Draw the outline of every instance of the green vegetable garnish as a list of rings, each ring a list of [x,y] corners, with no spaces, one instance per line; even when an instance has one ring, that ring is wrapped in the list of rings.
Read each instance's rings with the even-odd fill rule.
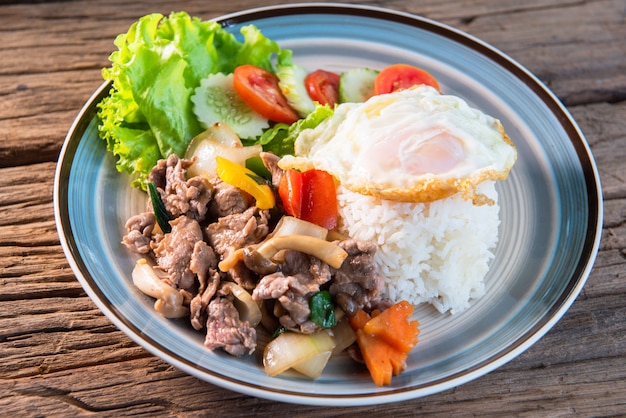
[[[149,182],[148,186],[150,198],[156,220],[159,226],[164,233],[171,233],[171,226],[169,222],[172,218],[170,214],[168,213],[162,200],[153,182]]]
[[[281,156],[289,154],[294,155],[294,144],[296,139],[301,132],[306,129],[310,129],[314,128],[327,118],[333,115],[334,111],[328,106],[317,105],[316,109],[306,117],[290,125],[282,123],[278,123],[271,128],[265,131],[259,140],[253,143],[258,143],[262,145],[264,150],[273,152],[277,155]],[[244,141],[244,145],[254,145],[245,141]]]
[[[333,328],[336,324],[336,318],[334,312],[334,306],[329,292],[324,290],[313,295],[310,300],[311,320],[315,323],[323,328]]]
[[[269,183],[268,180],[262,177],[255,173],[246,173],[247,176],[253,180],[259,185],[266,185]]]
[[[201,20],[182,12],[175,12],[166,17],[157,13],[144,16],[131,25],[127,33],[119,35],[114,42],[118,49],[110,55],[111,67],[103,69],[103,79],[112,81],[110,94],[98,104],[99,134],[106,142],[107,149],[117,157],[116,167],[119,171],[134,174],[133,185],[145,188],[147,175],[158,160],[172,154],[183,155],[191,139],[203,130],[193,111],[191,96],[200,83],[208,74],[231,73],[238,65],[251,64],[273,71],[272,58],[282,50],[276,42],[263,36],[255,26],[248,25],[241,28],[242,41],[217,22]]]
[[[272,334],[272,339],[275,338],[284,333],[287,331],[285,327],[281,325],[279,326],[278,326]]]
[[[272,179],[272,175],[266,167],[261,158],[257,156],[250,158],[246,160],[245,165],[248,169],[254,172],[261,177],[269,181]]]

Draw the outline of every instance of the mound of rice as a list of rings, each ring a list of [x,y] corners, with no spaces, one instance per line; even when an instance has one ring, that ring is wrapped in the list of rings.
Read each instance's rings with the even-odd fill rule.
[[[479,184],[478,191],[495,201],[494,205],[476,206],[457,195],[429,203],[408,203],[383,200],[354,193],[340,187],[338,191],[339,212],[340,216],[339,230],[354,238],[375,242],[378,246],[375,260],[386,282],[385,295],[395,301],[404,299],[416,305],[425,302],[432,304],[440,312],[459,313],[469,307],[471,300],[482,296],[485,292],[484,279],[498,239],[499,211],[495,182],[490,181]]]

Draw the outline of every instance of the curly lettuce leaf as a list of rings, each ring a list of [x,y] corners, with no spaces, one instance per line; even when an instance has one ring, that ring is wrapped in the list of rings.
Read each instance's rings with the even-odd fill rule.
[[[135,176],[134,185],[143,187],[148,173],[160,158],[165,158],[173,153],[183,155],[190,140],[203,130],[193,112],[190,97],[202,78],[209,74],[221,72],[228,73],[240,64],[252,64],[271,70],[273,55],[282,52],[277,43],[267,38],[252,24],[241,28],[242,41],[215,22],[201,20],[182,12],[173,12],[167,17],[157,13],[144,16],[131,25],[127,33],[118,35],[114,42],[118,49],[110,55],[111,67],[103,69],[103,79],[112,81],[111,93],[98,106],[100,136],[106,141],[107,149],[117,157],[116,166],[119,172],[129,172]]]
[[[280,156],[294,154],[294,147],[295,141],[298,136],[303,130],[314,128],[327,118],[333,115],[334,111],[328,106],[318,104],[313,112],[304,118],[292,124],[278,123],[264,132],[258,140],[252,141],[244,141],[244,145],[262,144],[264,151],[272,152]]]

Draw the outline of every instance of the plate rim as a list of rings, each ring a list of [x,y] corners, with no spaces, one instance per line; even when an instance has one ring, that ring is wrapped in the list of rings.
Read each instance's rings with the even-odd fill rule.
[[[95,106],[108,92],[110,82],[104,81],[84,105],[71,125],[60,152],[55,174],[53,197],[55,219],[61,245],[72,270],[86,292],[102,312],[121,330],[143,348],[185,372],[207,382],[244,394],[277,401],[302,404],[319,405],[323,402],[332,406],[360,406],[387,403],[427,396],[469,382],[498,368],[518,356],[546,334],[571,306],[582,289],[592,269],[600,245],[603,211],[603,204],[599,174],[587,140],[570,113],[555,95],[533,74],[509,56],[478,38],[445,24],[425,17],[381,7],[338,3],[296,3],[261,7],[235,12],[211,19],[226,27],[270,17],[316,14],[354,15],[387,21],[423,29],[462,44],[486,57],[511,73],[533,91],[544,105],[548,106],[567,135],[576,152],[584,173],[589,214],[585,240],[576,268],[563,293],[537,323],[503,350],[467,369],[423,385],[418,384],[376,393],[340,395],[305,393],[264,387],[237,380],[209,370],[199,370],[189,361],[166,350],[159,350],[160,344],[143,334],[118,311],[112,303],[106,304],[101,298],[108,299],[100,290],[91,286],[88,278],[91,273],[82,261],[71,232],[67,207],[67,185],[63,180],[68,178],[71,165],[63,164],[77,149],[82,133],[95,117]]]

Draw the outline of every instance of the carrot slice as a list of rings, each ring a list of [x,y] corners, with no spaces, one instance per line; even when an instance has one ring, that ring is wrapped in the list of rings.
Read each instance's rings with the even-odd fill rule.
[[[363,328],[367,322],[371,319],[370,315],[366,312],[361,309],[357,311],[355,315],[349,318],[349,322],[352,328],[356,331]]]
[[[404,352],[410,352],[417,344],[419,332],[419,325],[418,321],[408,321],[414,309],[412,305],[406,301],[402,301],[395,304],[378,315],[373,317],[362,327],[365,333],[374,335],[380,338],[397,349]]]
[[[358,310],[355,315],[349,318],[350,325],[356,331],[357,343],[369,372],[374,383],[379,386],[390,384],[393,375],[397,375],[405,370],[408,354],[417,343],[417,337],[419,333],[419,321],[408,321],[413,311],[413,306],[404,300],[381,312],[377,310],[373,311],[371,315],[362,310]]]
[[[406,359],[408,354],[400,351],[373,335],[365,333],[362,328],[356,331],[357,335],[357,341],[362,355],[374,383],[379,386],[391,383],[392,376],[400,373],[406,368]]]

